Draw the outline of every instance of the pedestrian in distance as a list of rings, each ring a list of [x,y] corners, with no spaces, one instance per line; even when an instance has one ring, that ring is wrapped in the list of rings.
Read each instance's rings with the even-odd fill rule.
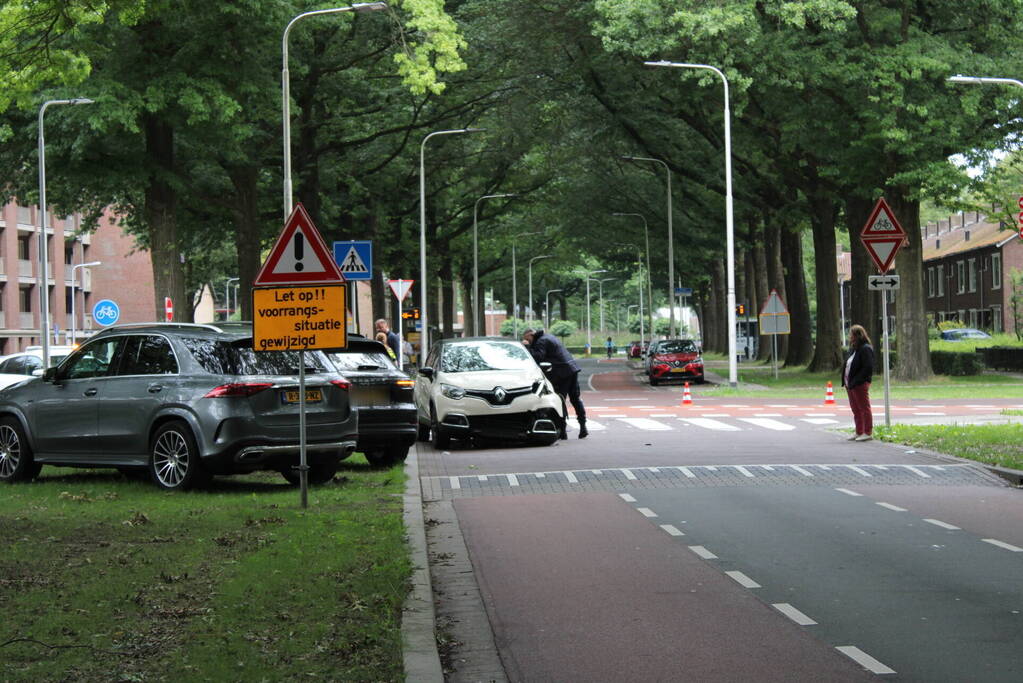
[[[855,434],[847,439],[853,441],[872,441],[872,414],[869,396],[869,392],[874,366],[875,353],[863,325],[852,325],[848,336],[849,351],[842,369],[842,386],[846,388],[850,406],[854,418]]]
[[[375,338],[379,343],[383,344],[388,354],[392,361],[396,361],[396,357],[394,352],[391,348],[387,343],[387,336],[384,332],[380,332],[376,334]]]
[[[386,344],[392,352],[392,357],[397,358],[401,352],[401,341],[398,335],[390,329],[389,321],[382,318],[375,321],[375,330],[377,334],[382,333],[386,336]]]
[[[610,359],[612,358],[614,347],[613,341],[611,336],[608,336],[606,342],[606,348],[607,358]]]
[[[561,439],[567,439],[567,412],[566,397],[573,405],[579,426],[579,439],[588,437],[585,408],[581,399],[578,378],[581,368],[557,337],[547,334],[542,330],[530,328],[523,333],[523,342],[537,363],[546,362],[551,363],[549,378],[556,392],[561,396],[563,408],[563,420],[561,428]]]

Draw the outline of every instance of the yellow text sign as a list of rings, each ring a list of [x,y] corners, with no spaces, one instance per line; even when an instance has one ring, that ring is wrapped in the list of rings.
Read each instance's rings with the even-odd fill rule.
[[[346,284],[332,284],[327,285],[275,287],[253,289],[253,346],[256,351],[306,350],[343,348],[347,346]]]

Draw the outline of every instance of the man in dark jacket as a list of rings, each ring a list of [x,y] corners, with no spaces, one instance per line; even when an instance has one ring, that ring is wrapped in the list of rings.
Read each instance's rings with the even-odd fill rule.
[[[581,368],[557,337],[546,334],[543,330],[527,329],[523,335],[523,340],[536,362],[548,362],[552,364],[548,375],[555,390],[562,398],[564,416],[567,421],[567,407],[565,403],[566,397],[573,405],[580,429],[579,438],[584,438],[588,435],[584,405],[581,400],[578,376]],[[567,438],[567,433],[562,426],[562,439]]]
[[[393,352],[393,358],[402,358],[401,340],[398,335],[390,329],[389,321],[383,318],[375,321],[375,329],[376,333],[382,333],[386,335],[386,344]]]

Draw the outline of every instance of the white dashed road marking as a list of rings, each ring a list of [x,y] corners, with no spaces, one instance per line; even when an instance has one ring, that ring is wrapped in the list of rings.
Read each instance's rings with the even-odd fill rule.
[[[650,508],[640,507],[636,509],[643,515],[648,518],[653,518],[659,516],[654,512]]]
[[[740,571],[733,571],[725,571],[724,573],[744,587],[752,589],[755,588],[761,588],[762,586]]]
[[[633,474],[631,470],[622,468],[618,471],[621,471],[627,480],[637,480],[637,477]]]
[[[806,477],[813,477],[813,474],[807,470],[797,465],[790,465],[791,468],[802,475]]]
[[[680,418],[681,421],[700,427],[707,429],[719,431],[742,431],[739,427],[704,417],[699,418]]]
[[[625,493],[623,493],[618,495],[622,498],[625,502],[636,502],[636,497],[635,499],[632,495]]]
[[[670,535],[673,536],[684,536],[684,533],[679,530],[678,528],[673,525],[668,524],[664,524],[659,526]]]
[[[879,661],[864,652],[855,646],[840,646],[835,649],[849,657],[865,668],[875,674],[893,674],[897,672],[886,666]]]
[[[768,429],[779,431],[787,431],[794,430],[795,426],[767,418],[738,418],[741,420],[748,423]]]
[[[696,545],[694,546],[689,546],[690,551],[691,550],[700,557],[704,559],[717,559],[717,556],[703,546]]]
[[[884,502],[877,502],[876,504],[887,509],[898,512],[906,512],[907,509],[888,503]]]
[[[754,478],[754,475],[746,468],[742,466],[734,466],[735,469],[744,476],[750,478]]]
[[[835,490],[850,496],[858,497],[862,497],[864,495],[848,489],[842,488],[836,488]]]
[[[936,519],[925,518],[924,521],[948,530],[960,530],[960,527],[955,526],[951,524],[946,523]]]
[[[647,431],[667,431],[672,429],[672,427],[663,423],[647,418],[619,418],[619,421],[637,428]]]
[[[570,471],[565,471],[563,472],[568,482],[573,483],[578,483],[578,480],[574,474]]]
[[[828,418],[801,418],[801,421],[811,424],[822,425],[833,424],[837,424],[840,422],[834,419]]]
[[[453,475],[450,479],[450,485],[452,489],[461,489],[460,481],[459,477]]]
[[[817,622],[788,603],[776,603],[771,606],[777,609],[796,623],[802,626],[806,626],[817,625]]]
[[[1023,552],[1023,548],[1018,547],[995,539],[980,539],[983,541],[990,544],[1004,549],[1013,552]]]

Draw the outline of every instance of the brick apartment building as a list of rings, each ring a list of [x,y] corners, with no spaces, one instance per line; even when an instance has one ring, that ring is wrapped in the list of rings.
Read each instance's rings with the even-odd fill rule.
[[[77,215],[60,217],[51,215],[47,222],[47,248],[49,256],[48,288],[51,332],[55,332],[57,342],[62,344],[70,342],[72,298],[72,265],[95,261],[102,262],[99,266],[75,269],[74,305],[78,340],[96,330],[91,314],[93,305],[103,299],[114,300],[120,308],[120,322],[140,322],[154,319],[154,298],[152,268],[148,252],[136,250],[132,237],[124,235],[111,216],[105,214],[96,232],[74,237],[82,218]],[[37,207],[28,207],[12,202],[0,207],[0,355],[17,352],[30,345],[39,344],[40,313],[39,290],[40,285],[39,246],[41,216]]]
[[[952,320],[962,326],[996,333],[1015,330],[1015,319],[1011,299],[1013,293],[1011,274],[1014,269],[1023,270],[1023,245],[1015,226],[1008,226],[975,212],[964,212],[941,221],[929,223],[921,228],[923,248],[925,297],[927,314],[932,324]],[[851,292],[850,253],[837,254],[839,274],[842,280],[842,300],[845,316],[849,315]],[[888,292],[889,330],[894,330],[896,312],[894,292]]]

